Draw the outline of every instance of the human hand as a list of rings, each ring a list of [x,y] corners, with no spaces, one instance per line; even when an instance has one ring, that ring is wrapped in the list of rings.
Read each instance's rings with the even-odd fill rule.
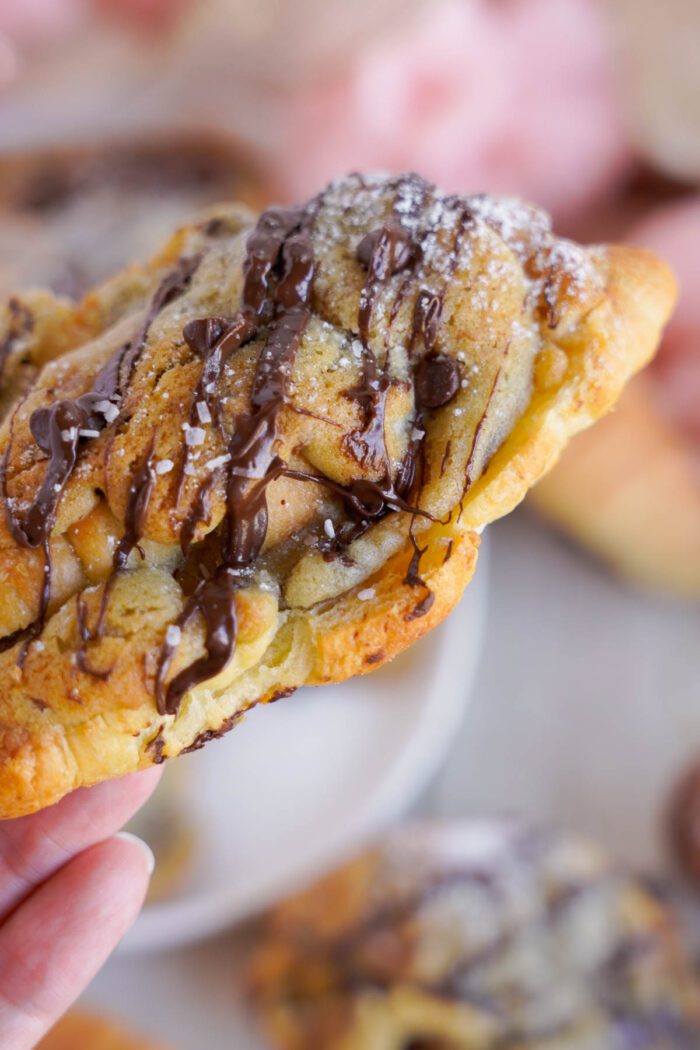
[[[74,1001],[101,966],[137,916],[144,899],[154,859],[147,846],[135,837],[117,832],[146,800],[158,782],[160,770],[153,769],[75,792],[53,807],[23,818],[0,823],[0,1030],[3,1047],[13,1050],[30,1050]]]

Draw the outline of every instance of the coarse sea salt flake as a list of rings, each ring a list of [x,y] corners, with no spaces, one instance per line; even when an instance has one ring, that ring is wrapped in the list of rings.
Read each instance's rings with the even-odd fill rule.
[[[174,465],[173,461],[169,459],[165,458],[157,462],[155,466],[155,470],[156,474],[162,475],[168,473],[173,469]]]
[[[331,519],[328,518],[324,520],[324,531],[326,535],[330,540],[336,537],[335,528]]]
[[[364,601],[370,600],[374,598],[376,593],[375,588],[367,588],[358,592],[358,596],[359,600]]]
[[[96,402],[94,408],[103,415],[108,423],[113,422],[119,415],[119,409],[109,400],[106,399]]]
[[[170,624],[167,629],[165,638],[166,642],[169,646],[177,646],[181,639],[181,628],[175,624]]]
[[[96,438],[100,436],[100,431],[98,430],[86,428],[81,428],[78,433],[80,437],[89,438]]]
[[[205,467],[211,470],[213,470],[228,463],[231,459],[231,453],[226,453],[211,459],[205,463]]]
[[[200,445],[204,442],[206,435],[205,431],[200,427],[192,427],[188,425],[185,431],[185,441],[188,446],[196,446]]]
[[[209,407],[205,401],[198,401],[196,404],[197,415],[201,423],[205,424],[211,422],[211,415]]]

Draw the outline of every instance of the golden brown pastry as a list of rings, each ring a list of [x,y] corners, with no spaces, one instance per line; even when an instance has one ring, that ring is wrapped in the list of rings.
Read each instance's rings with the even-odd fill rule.
[[[32,322],[6,317],[18,332],[5,362],[8,411],[0,433],[0,492],[6,511],[0,522],[0,638],[0,815],[10,817],[51,803],[72,789],[173,757],[227,731],[252,706],[304,686],[331,682],[376,669],[441,621],[459,599],[475,568],[480,528],[511,509],[558,455],[567,438],[610,407],[628,376],[651,356],[674,299],[674,279],[651,254],[628,248],[583,249],[554,237],[543,214],[518,202],[446,196],[416,176],[353,177],[334,183],[304,207],[269,210],[256,219],[240,208],[221,209],[178,233],[149,266],[130,268],[69,311],[47,299],[20,302]]]
[[[272,1044],[286,1050],[538,1050],[693,1050],[700,1045],[700,985],[690,959],[684,954],[672,914],[636,880],[613,864],[597,847],[572,837],[529,830],[516,823],[481,821],[407,827],[270,913],[250,971],[252,1000]]]
[[[164,1046],[138,1036],[105,1019],[76,1010],[66,1015],[38,1045],[37,1050],[165,1050]]]

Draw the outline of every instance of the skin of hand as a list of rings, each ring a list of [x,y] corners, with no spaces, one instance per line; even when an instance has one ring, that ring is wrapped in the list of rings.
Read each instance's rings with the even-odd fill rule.
[[[158,782],[160,770],[156,768],[72,793],[56,805],[31,816],[0,823],[0,1030],[3,1046],[15,1050],[30,1050],[77,998],[134,921],[142,905],[153,868],[153,855],[144,842],[119,830],[150,795]]]

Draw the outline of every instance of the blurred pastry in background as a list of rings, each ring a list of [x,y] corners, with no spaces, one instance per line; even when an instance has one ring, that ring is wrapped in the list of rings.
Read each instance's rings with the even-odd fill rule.
[[[670,912],[644,886],[589,843],[570,836],[529,830],[517,823],[476,821],[408,826],[271,912],[249,970],[252,1002],[271,1041],[285,1050],[439,1050],[545,1050],[608,1050],[637,1047],[647,1050],[692,1050],[700,1045],[700,987]]]
[[[46,288],[56,293],[76,298],[134,259],[148,257],[171,231],[200,207],[234,198],[257,208],[267,201],[261,171],[249,152],[224,136],[195,131],[45,148],[0,154],[0,300],[25,288]]]
[[[164,1044],[153,1042],[124,1029],[113,1021],[76,1010],[68,1013],[38,1045],[37,1050],[166,1050]]]
[[[667,838],[672,854],[681,872],[696,890],[700,889],[700,760],[696,760],[683,773],[672,792],[668,807],[667,818]]]
[[[697,246],[700,241],[700,199],[694,196],[656,210],[629,230],[628,239],[655,251],[672,265],[679,279],[680,299],[654,364],[628,386],[614,412],[594,430],[578,436],[564,453],[559,464],[531,492],[530,501],[542,514],[608,562],[616,571],[632,580],[681,597],[700,599],[700,274],[697,267]]]
[[[189,811],[189,794],[194,788],[189,766],[185,763],[168,765],[157,791],[128,823],[127,830],[145,840],[153,851],[157,862],[148,887],[147,903],[155,903],[170,898],[181,890],[191,872],[198,840],[196,824]]]

